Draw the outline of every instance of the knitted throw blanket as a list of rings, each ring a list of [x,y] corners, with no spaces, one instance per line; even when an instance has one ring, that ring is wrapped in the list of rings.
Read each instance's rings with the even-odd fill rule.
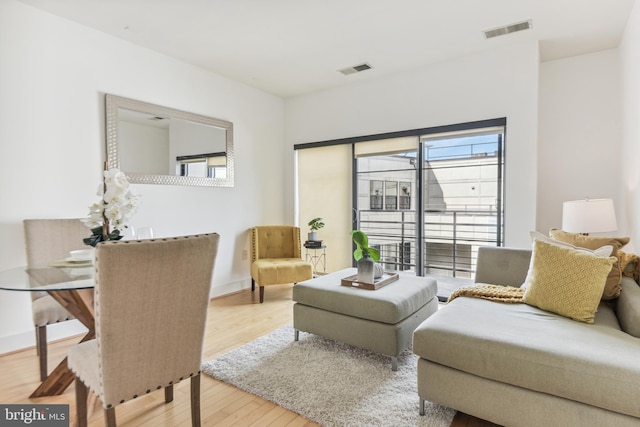
[[[524,294],[524,289],[509,286],[491,285],[476,285],[459,288],[452,293],[448,300],[449,303],[454,299],[462,296],[473,297],[506,303],[522,303],[522,299]]]

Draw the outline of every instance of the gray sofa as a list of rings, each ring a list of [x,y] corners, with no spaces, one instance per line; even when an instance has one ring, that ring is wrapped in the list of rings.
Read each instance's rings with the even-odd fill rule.
[[[615,307],[600,303],[594,324],[581,323],[525,304],[509,304],[468,297],[457,298],[424,321],[414,332],[413,351],[420,356],[418,363],[418,393],[421,401],[420,410],[424,414],[424,400],[435,402],[501,425],[512,426],[640,426],[640,288],[632,278],[623,277],[622,292]],[[502,248],[482,248],[479,253],[475,282],[502,285],[519,286],[524,282],[531,255],[531,251]]]

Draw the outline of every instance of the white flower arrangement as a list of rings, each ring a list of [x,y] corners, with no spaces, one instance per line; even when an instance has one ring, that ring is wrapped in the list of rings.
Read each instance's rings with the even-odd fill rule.
[[[128,227],[127,223],[129,222],[137,210],[137,203],[140,196],[133,192],[127,179],[125,174],[117,168],[113,168],[104,171],[103,175],[104,179],[103,184],[99,186],[97,195],[102,199],[89,207],[89,217],[81,221],[91,229],[93,235],[83,240],[88,245],[94,246],[101,241],[108,240],[118,240],[122,238],[121,230]]]

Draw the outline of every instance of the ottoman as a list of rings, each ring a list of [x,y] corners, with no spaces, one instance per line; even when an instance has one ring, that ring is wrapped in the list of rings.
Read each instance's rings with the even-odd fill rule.
[[[413,331],[427,318],[438,310],[437,283],[435,279],[420,277],[407,273],[400,273],[399,279],[376,290],[368,290],[341,285],[341,279],[357,273],[354,267],[298,283],[293,288],[293,326],[295,330],[295,341],[299,339],[299,331],[307,332],[390,356],[393,370],[397,370],[397,356],[406,349],[411,348]]]

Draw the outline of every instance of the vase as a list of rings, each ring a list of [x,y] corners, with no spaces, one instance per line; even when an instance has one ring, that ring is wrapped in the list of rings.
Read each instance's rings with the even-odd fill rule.
[[[377,279],[382,277],[384,273],[384,269],[382,264],[379,263],[375,263],[374,266],[374,279]]]
[[[366,254],[363,254],[363,257],[357,261],[357,281],[362,283],[373,284],[374,282],[374,266],[375,262]]]
[[[315,231],[313,231],[308,233],[308,241],[317,241],[318,239],[317,232]]]

